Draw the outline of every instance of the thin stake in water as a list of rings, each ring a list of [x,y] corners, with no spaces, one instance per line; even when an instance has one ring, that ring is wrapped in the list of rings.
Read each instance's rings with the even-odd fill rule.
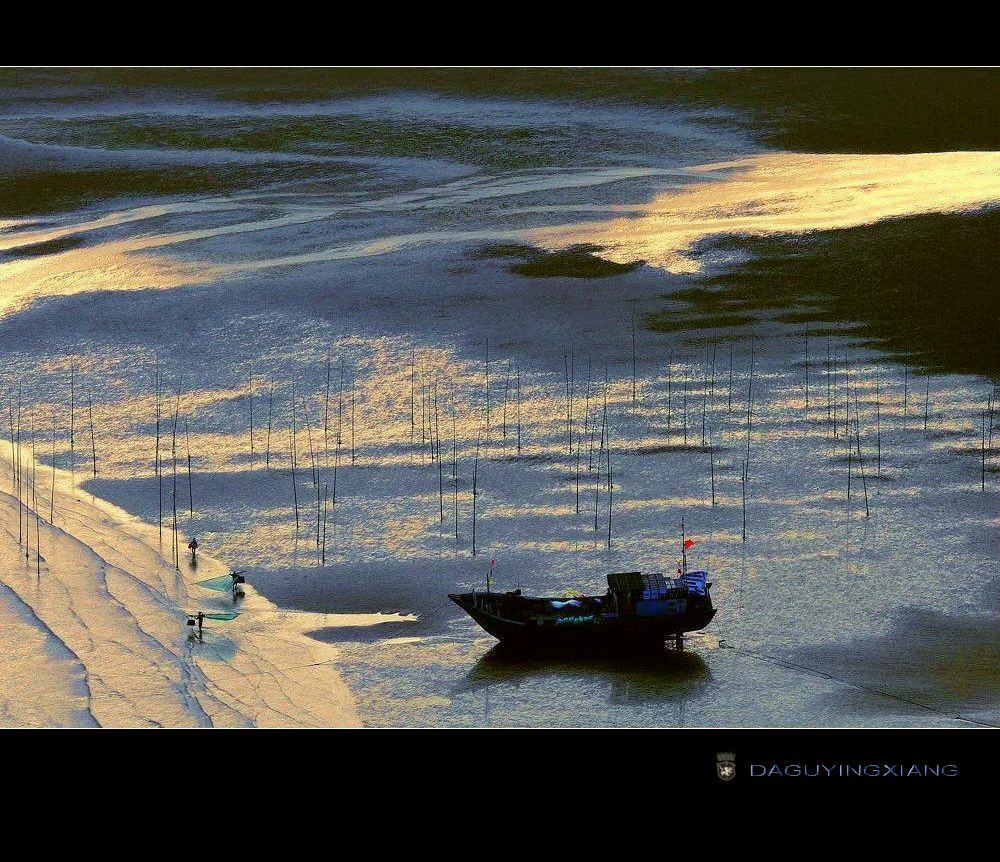
[[[673,349],[671,349],[668,360],[667,372],[667,430],[668,444],[670,440],[672,409],[672,379],[673,357]]]
[[[925,399],[924,420],[923,427],[926,432],[928,426],[929,408],[929,397],[930,375],[929,373],[926,378],[925,395]]]
[[[266,440],[265,463],[266,468],[269,468],[273,410],[274,382],[272,377],[269,384],[268,415],[267,423]]]
[[[158,486],[158,531],[160,543],[162,541],[162,476],[160,452],[161,397],[161,379],[158,360],[156,366],[156,411],[155,422],[156,426],[155,453],[155,470]],[[72,440],[72,417],[71,419],[71,442]]]
[[[986,457],[986,446],[987,434],[986,430],[987,424],[987,412],[985,409],[982,414],[981,458],[982,460],[981,471],[981,490],[985,491]]]
[[[477,511],[478,489],[478,472],[479,456],[481,436],[481,431],[477,438],[474,463],[472,497],[473,510],[472,525],[472,556],[475,557],[477,553],[476,539],[477,537]]]
[[[613,493],[613,477],[611,451],[610,441],[609,439],[607,449],[608,494],[608,525],[607,548],[611,550],[612,534],[612,515]]]
[[[632,401],[634,406],[637,400],[636,363],[636,331],[635,308],[635,300],[633,300],[633,305],[631,326],[632,342]]]
[[[193,521],[193,477],[188,420],[189,419],[185,418],[184,429],[185,427],[187,469],[189,490],[189,530]]]
[[[858,459],[864,494],[866,514],[866,518],[870,516],[869,509],[869,503],[867,491],[866,479],[862,454],[860,444],[860,435],[858,413],[856,403],[855,408],[855,424],[856,436]]]
[[[806,419],[808,419],[809,403],[809,343],[808,336],[806,336],[805,343],[805,407]]]
[[[520,375],[520,367],[518,364],[516,371],[516,399],[517,441],[517,454],[521,455],[521,431],[522,427],[521,420],[521,398]]]
[[[296,439],[297,435],[296,422],[295,388],[294,381],[291,382],[291,394],[289,407],[291,414],[289,428],[289,438],[292,488],[293,492],[293,503],[295,523],[295,533],[297,539],[299,528],[299,512],[297,490],[296,467]]]
[[[96,441],[93,414],[92,383],[88,392],[88,410],[91,440],[92,444],[92,454],[93,476],[97,477]]]
[[[252,467],[255,451],[254,438],[253,390],[253,366],[251,361],[249,366],[248,391],[249,436],[251,465]]]
[[[748,474],[748,462],[745,458],[742,462],[741,479],[742,501],[742,540],[745,545],[747,533],[746,527],[747,523],[746,511]]]

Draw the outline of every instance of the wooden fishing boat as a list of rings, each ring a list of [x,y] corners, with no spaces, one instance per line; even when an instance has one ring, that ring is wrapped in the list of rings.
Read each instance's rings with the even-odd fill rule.
[[[505,644],[535,647],[558,646],[588,647],[607,646],[662,648],[665,640],[673,638],[679,647],[684,633],[704,629],[715,615],[710,596],[710,584],[705,571],[684,572],[674,578],[638,572],[611,573],[607,575],[608,589],[605,594],[564,597],[536,597],[523,595],[520,589],[507,592],[484,591],[448,595],[485,630]]]

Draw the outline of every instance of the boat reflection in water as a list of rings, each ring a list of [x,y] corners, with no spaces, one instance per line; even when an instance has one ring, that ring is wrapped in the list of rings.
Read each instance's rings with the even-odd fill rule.
[[[701,690],[712,681],[709,667],[700,655],[694,651],[665,650],[657,654],[646,653],[592,654],[549,653],[542,655],[532,654],[522,648],[501,643],[495,646],[482,656],[453,693],[488,691],[495,686],[500,689],[538,682],[562,691],[562,683],[568,683],[571,689],[579,690],[581,686],[592,692],[588,699],[598,692],[606,692],[608,704],[677,705],[680,709],[685,701],[697,698]]]

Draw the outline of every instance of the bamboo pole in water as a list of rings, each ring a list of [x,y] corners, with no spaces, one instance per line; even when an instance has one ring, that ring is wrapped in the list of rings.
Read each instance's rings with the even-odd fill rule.
[[[8,413],[11,445],[12,485],[11,493],[16,495],[17,468],[16,463],[16,454],[15,431],[13,390],[9,386],[8,391]],[[53,420],[53,429],[55,424]]]
[[[809,340],[807,335],[805,341],[805,418],[808,419],[809,405]]]
[[[193,522],[193,480],[192,461],[190,445],[190,440],[188,420],[186,416],[184,425],[186,444],[186,456],[189,491],[189,531]]]
[[[750,366],[749,373],[747,403],[747,431],[748,451],[749,447],[750,436],[752,429],[752,396],[755,365],[755,347],[753,335],[751,338]]]
[[[324,412],[324,464],[328,466],[329,454],[329,412],[331,381],[331,357],[329,349],[326,356],[325,377]]]
[[[576,450],[575,487],[576,514],[580,514],[580,485],[581,463],[581,443],[578,437]]]
[[[988,396],[988,411],[989,415],[988,432],[988,444],[991,449],[992,447],[993,419],[994,412],[994,408],[996,397],[996,384],[994,384]]]
[[[853,448],[850,440],[850,436],[847,437],[848,465],[847,488],[847,499],[850,500],[851,494],[852,473],[853,459]],[[847,394],[846,403],[849,417],[850,395],[850,385],[848,380],[847,389]]]
[[[303,404],[303,418],[306,426],[307,434],[307,443],[310,462],[312,481],[314,488],[318,487],[318,476],[316,455],[313,443],[313,437],[311,429],[311,420],[308,406],[304,399]]]
[[[832,411],[832,394],[831,371],[831,357],[830,340],[828,337],[827,344],[826,373],[827,395],[827,420],[828,424],[834,421]]]
[[[440,456],[440,435],[437,379],[435,379],[434,386],[434,415],[435,435],[437,439],[437,458],[439,481],[439,520],[442,525],[444,521],[443,506],[443,467],[442,460]]]
[[[714,393],[716,373],[717,342],[712,341],[712,359],[711,366],[710,389],[710,399],[714,401]]]
[[[684,445],[686,446],[688,437],[687,436],[688,401],[689,381],[689,370],[685,367],[684,385],[683,394],[683,423],[682,421],[683,439]]]
[[[273,377],[269,381],[268,415],[266,435],[265,467],[269,469],[270,455],[270,448],[272,428],[273,408],[274,382]]]
[[[253,466],[255,452],[254,429],[253,398],[253,366],[251,361],[249,366],[248,389],[249,436],[251,469]]]
[[[342,357],[339,378],[338,401],[338,412],[337,429],[336,444],[338,448],[342,445],[343,409],[344,370],[344,361]]]
[[[731,338],[730,343],[729,383],[728,400],[728,413],[732,412],[733,391],[734,373],[734,343]]]
[[[178,394],[178,402],[175,412],[172,425],[172,440],[171,444],[172,464],[172,494],[171,492],[173,523],[172,527],[173,535],[173,556],[175,569],[179,571],[179,556],[177,514],[177,506],[176,502],[177,494],[177,465],[176,434],[178,421],[179,403],[179,391]]]
[[[631,327],[632,341],[632,402],[634,407],[637,400],[637,382],[636,359],[636,332],[635,309],[635,302],[633,299],[632,323]]]
[[[590,440],[590,434],[589,430],[590,424],[590,399],[592,366],[592,357],[588,353],[587,378],[585,388],[585,408],[583,438]],[[579,455],[580,445],[578,440],[578,475],[579,473]]]
[[[486,422],[485,444],[488,452],[488,447],[490,436],[490,396],[489,373],[489,340],[487,336],[485,343],[485,392]]]
[[[51,476],[50,501],[50,516],[49,523],[54,525],[54,502],[55,490],[56,468],[55,464],[56,456],[56,408],[54,402],[52,406],[51,429],[51,433],[52,437],[51,442],[52,446],[51,453]]]
[[[992,442],[994,423],[994,411],[997,399],[998,389],[998,384],[995,383],[992,390],[989,402],[989,420],[988,445],[992,450]]]
[[[427,405],[427,387],[423,363],[421,363],[420,374],[421,408],[421,448],[422,460],[426,460],[428,437],[427,428],[428,424],[427,419],[428,412]]]
[[[714,448],[711,441],[711,435],[709,435],[709,440],[708,440],[710,455],[711,487],[711,497],[712,505],[714,508],[716,504],[715,487],[714,453]]]
[[[333,520],[335,535],[336,539],[336,518],[337,496],[337,487],[341,449],[338,445],[335,451],[335,457],[331,506],[331,511],[330,515]]]
[[[851,430],[851,380],[848,363],[848,359],[845,353],[842,364],[845,390],[844,409],[844,434],[849,446],[852,435]],[[855,381],[855,388],[857,384]]]
[[[612,534],[612,515],[613,493],[613,473],[610,440],[608,440],[607,451],[608,494],[608,527],[607,548],[611,550]]]
[[[848,385],[846,363],[844,369],[839,368],[836,354],[832,357],[833,377],[832,412],[832,424],[833,436],[835,440],[839,437],[838,402],[838,394],[839,388],[842,382],[840,377],[843,375]]]
[[[322,533],[321,565],[325,566],[327,541],[327,524],[328,502],[328,483],[323,483],[323,510]]]
[[[596,390],[593,401],[594,405],[595,417],[589,424],[590,428],[588,436],[588,472],[592,472],[594,467],[593,458],[593,441],[597,426],[596,414],[599,410],[597,402]]]
[[[75,365],[71,365],[70,398],[71,403],[70,408],[70,454],[71,474],[75,475]]]
[[[981,449],[981,490],[985,491],[986,457],[986,443],[987,435],[986,431],[987,419],[987,412],[985,409],[982,414],[982,426]]]
[[[458,484],[457,434],[457,408],[454,398],[452,405],[453,423],[453,452],[452,469],[453,491],[454,520],[455,538],[457,546],[459,536]]]
[[[599,527],[599,495],[601,471],[606,439],[607,439],[607,404],[608,370],[606,365],[602,426],[597,461],[597,470],[595,478],[595,507],[594,530],[597,531]]]
[[[296,421],[295,386],[294,379],[291,383],[289,438],[292,486],[293,494],[293,502],[295,522],[295,532],[297,538],[299,527],[299,512],[297,490],[296,465]]]
[[[855,406],[855,426],[859,468],[862,481],[865,502],[866,518],[870,516],[869,508],[869,504],[863,458],[860,445],[860,425],[858,416],[857,403]]]
[[[33,510],[37,510],[35,490],[35,436],[34,407],[28,415],[29,427],[28,431],[31,447],[31,459],[29,471],[29,485],[25,493],[25,531],[26,539],[25,558],[29,562],[31,549],[30,544],[31,537],[30,528],[30,517]],[[37,531],[36,533],[36,547],[37,545]]]
[[[322,489],[321,484],[317,482],[315,486],[316,498],[316,527],[315,544],[317,549],[320,549],[321,535],[321,519],[322,511],[321,507],[322,499]]]
[[[746,510],[747,496],[748,468],[748,463],[745,458],[742,462],[741,480],[742,500],[742,543],[746,543],[747,532],[746,528],[747,524]]]
[[[575,414],[575,351],[571,351],[570,356],[569,392],[568,409],[568,454],[572,457],[573,445],[573,433]]]
[[[581,450],[580,452],[581,439],[579,435],[577,437],[576,453],[575,476],[575,488],[576,510],[577,515],[580,511],[580,472]],[[586,427],[586,416],[585,418],[585,429]],[[571,394],[575,394],[571,389]]]
[[[908,364],[904,364],[904,382],[903,405],[903,422],[905,428],[907,413],[908,415]]]
[[[30,560],[30,517],[32,510],[37,511],[35,472],[35,435],[34,408],[32,408],[29,418],[31,449],[30,488],[25,497],[25,531],[27,540],[26,545],[26,560]],[[37,525],[36,523],[36,550],[38,544]],[[30,491],[30,504],[28,495]]]
[[[881,453],[881,417],[880,394],[879,371],[877,365],[875,371],[876,427],[877,465],[877,475],[881,477],[881,466],[882,462]]]
[[[929,413],[929,398],[930,374],[928,373],[926,378],[925,393],[925,403],[923,427],[925,431],[927,430]]]
[[[90,430],[90,434],[92,445],[92,454],[93,476],[97,477],[96,439],[94,426],[93,411],[92,382],[88,392],[88,410]]]
[[[415,347],[411,345],[411,369],[410,380],[411,384],[410,413],[410,435],[411,457],[412,460],[412,448],[414,444],[415,432]]]
[[[510,362],[509,358],[506,364],[506,368],[503,395],[502,418],[502,436],[505,452],[506,450],[507,428],[507,410],[510,379]]]
[[[477,540],[477,509],[478,487],[478,472],[481,431],[477,438],[475,453],[473,475],[472,500],[472,556],[475,557],[477,553],[476,538]]]
[[[669,445],[671,437],[672,401],[672,379],[673,357],[673,349],[671,349],[668,357],[667,376],[667,441]]]
[[[570,377],[569,362],[569,353],[563,353],[564,376],[563,380],[566,388],[566,452],[569,456],[573,454],[573,436],[572,413],[569,377]]]
[[[522,441],[521,405],[520,369],[519,364],[516,369],[516,410],[517,432],[517,454],[521,455]]]
[[[162,477],[160,451],[161,400],[161,379],[158,360],[157,358],[155,372],[155,395],[156,399],[155,414],[155,462],[154,466],[158,488],[158,529],[159,541],[162,542]]]
[[[22,524],[22,513],[21,509],[22,501],[22,464],[21,441],[22,415],[22,383],[19,379],[18,386],[17,409],[16,443],[17,457],[17,465],[15,471],[16,480],[15,482],[18,505],[18,530],[19,536],[18,541],[21,545],[24,540]]]
[[[703,372],[702,389],[702,410],[701,433],[701,445],[703,448],[706,444],[706,435],[708,387],[708,376],[709,370],[708,349],[706,346],[706,360]]]
[[[33,423],[32,440],[32,483],[33,505],[35,516],[36,538],[36,580],[40,578],[40,564],[42,559],[40,551],[40,524],[41,522],[37,497],[37,458],[35,454],[35,423]]]

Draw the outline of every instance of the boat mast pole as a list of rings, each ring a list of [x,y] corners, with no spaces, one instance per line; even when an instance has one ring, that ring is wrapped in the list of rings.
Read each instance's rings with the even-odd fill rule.
[[[684,519],[682,516],[682,574],[686,575],[687,571],[686,554],[686,545],[685,532]]]

